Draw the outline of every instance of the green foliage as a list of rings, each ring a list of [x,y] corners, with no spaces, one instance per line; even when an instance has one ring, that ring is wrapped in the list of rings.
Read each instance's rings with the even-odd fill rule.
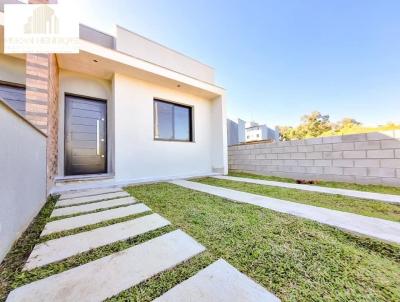
[[[280,132],[281,140],[288,141],[286,140],[302,139],[325,136],[344,135],[349,134],[364,133],[376,131],[382,131],[400,129],[400,124],[396,124],[391,122],[377,127],[365,127],[359,122],[352,118],[346,117],[335,123],[331,122],[328,115],[322,115],[319,111],[315,111],[307,115],[305,115],[301,118],[301,122],[297,127],[287,126],[278,126]]]

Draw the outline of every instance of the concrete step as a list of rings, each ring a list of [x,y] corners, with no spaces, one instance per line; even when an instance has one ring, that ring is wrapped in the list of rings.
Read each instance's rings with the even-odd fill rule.
[[[195,275],[179,284],[158,298],[153,301],[156,302],[242,302],[244,301],[249,302],[277,302],[281,300],[239,271],[222,259],[220,259],[199,272]]]
[[[136,200],[131,197],[127,197],[123,198],[120,198],[103,201],[99,202],[80,205],[54,209],[50,217],[56,217],[75,214],[83,213],[92,211],[97,210],[104,209],[112,207],[132,204],[136,202]]]
[[[118,192],[102,194],[98,195],[91,196],[79,197],[68,199],[60,200],[56,203],[56,207],[69,206],[85,203],[100,201],[105,200],[119,198],[124,197],[128,197],[130,196],[127,192],[121,191],[123,192]]]
[[[26,285],[13,290],[7,298],[8,302],[18,301],[35,302],[57,301],[61,302],[72,301],[89,302],[102,301],[138,284],[159,273],[175,266],[202,252],[205,248],[181,230],[177,230],[125,250],[69,270]]]
[[[120,192],[124,191],[120,188],[116,187],[112,188],[94,189],[86,190],[74,191],[70,192],[62,193],[60,197],[60,200],[67,199],[77,198],[81,197],[97,195],[109,193]]]
[[[145,205],[141,203],[128,206],[114,209],[88,214],[62,219],[50,222],[45,225],[44,229],[40,235],[43,236],[58,232],[65,231],[85,226],[94,224],[112,219],[125,217],[130,215],[142,213],[151,210]]]
[[[44,243],[36,245],[28,259],[23,270],[28,270],[59,261],[63,260],[67,258],[96,248],[119,241],[127,239],[165,226],[171,223],[156,213],[146,216],[104,227],[85,232],[48,241]]]

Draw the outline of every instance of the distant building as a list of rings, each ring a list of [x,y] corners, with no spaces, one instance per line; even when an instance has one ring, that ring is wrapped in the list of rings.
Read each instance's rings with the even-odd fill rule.
[[[235,145],[239,144],[238,124],[238,123],[235,122],[229,119],[227,119],[227,132],[228,146]]]
[[[246,122],[240,119],[236,122],[232,120],[228,119],[227,121],[228,141],[228,146],[244,143],[250,142],[263,141],[279,141],[279,132],[277,128],[274,130],[266,126],[265,124],[261,125],[253,121],[249,122]]]

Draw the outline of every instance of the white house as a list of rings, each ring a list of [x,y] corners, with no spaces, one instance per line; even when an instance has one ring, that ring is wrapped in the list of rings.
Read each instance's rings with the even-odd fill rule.
[[[264,124],[259,124],[255,122],[248,122],[247,124],[246,122],[245,135],[245,142],[263,141],[267,140],[271,140],[275,141],[279,140],[279,133],[278,128],[274,130],[268,127]]]
[[[277,141],[279,140],[279,130],[277,129],[274,130],[266,126],[265,124],[261,125],[253,121],[251,122],[245,122],[244,120],[238,119],[237,122],[227,118],[227,122],[228,144],[229,146],[247,142],[264,141],[266,140]]]
[[[46,194],[73,188],[110,186],[227,173],[227,143],[225,107],[225,90],[215,83],[215,69],[194,59],[119,26],[115,26],[115,32],[111,35],[80,24],[79,54],[5,54],[3,49],[4,31],[4,14],[0,11],[0,112],[4,118],[0,119],[0,128],[4,129],[0,156],[7,159],[7,165],[0,172],[0,183],[8,185],[0,188],[0,196],[9,202],[6,211],[2,211],[1,219],[7,222],[7,217],[19,217],[2,229],[0,241],[8,243],[36,215],[46,198]],[[25,184],[24,192],[18,193],[21,184]],[[27,140],[38,140],[37,145]],[[35,145],[43,147],[33,150]]]
[[[55,179],[57,183],[91,177],[121,184],[142,181],[150,181],[180,177],[204,175],[227,172],[227,158],[224,90],[215,84],[213,68],[200,62],[121,27],[117,25],[114,35],[109,35],[86,26],[80,25],[80,54],[56,54],[52,67],[56,72],[48,71],[50,79],[57,87],[39,87],[40,76],[28,74],[33,67],[39,68],[41,57],[0,54],[0,96],[41,130],[50,135],[44,111],[51,115],[51,109],[45,108],[48,102],[45,97],[53,92],[49,89],[56,91],[57,107],[55,118],[58,122]]]

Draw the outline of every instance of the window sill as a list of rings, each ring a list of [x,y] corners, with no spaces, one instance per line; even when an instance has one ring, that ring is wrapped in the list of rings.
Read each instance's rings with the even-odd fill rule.
[[[165,139],[156,138],[152,139],[155,141],[168,142],[174,142],[189,143],[195,143],[196,141],[181,140],[169,139]]]

